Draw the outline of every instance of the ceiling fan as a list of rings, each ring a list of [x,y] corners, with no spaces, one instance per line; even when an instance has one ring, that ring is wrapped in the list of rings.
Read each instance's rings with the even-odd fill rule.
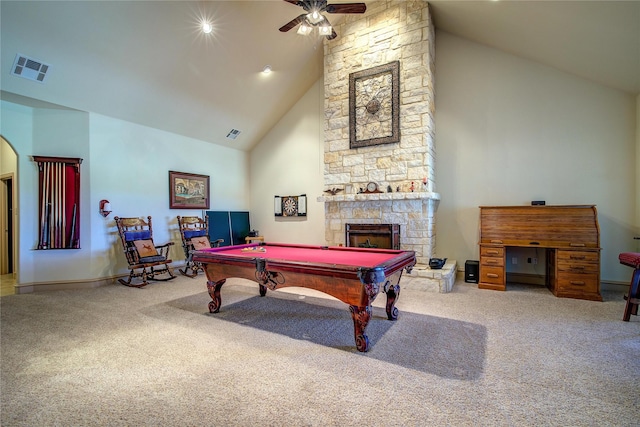
[[[319,33],[325,36],[329,40],[333,39],[338,36],[327,19],[323,14],[324,12],[332,14],[336,13],[347,14],[360,14],[366,12],[366,3],[360,3],[327,4],[327,0],[283,0],[294,5],[302,7],[306,13],[300,15],[278,29],[282,32],[287,32],[301,23],[298,33],[305,35],[312,31],[313,27],[318,27]]]

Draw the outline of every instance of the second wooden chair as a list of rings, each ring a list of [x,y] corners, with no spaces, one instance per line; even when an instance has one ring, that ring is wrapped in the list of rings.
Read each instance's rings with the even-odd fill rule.
[[[208,217],[202,218],[195,216],[177,216],[185,257],[185,264],[184,269],[179,269],[180,273],[188,277],[195,277],[203,268],[201,264],[193,261],[192,256],[193,251],[211,247],[218,247],[223,241],[223,239],[218,239],[212,242],[209,239],[209,230]]]

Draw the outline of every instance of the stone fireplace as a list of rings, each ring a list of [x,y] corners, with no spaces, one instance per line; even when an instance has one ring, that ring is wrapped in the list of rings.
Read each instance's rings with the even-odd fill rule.
[[[337,194],[318,197],[318,201],[325,202],[325,232],[328,245],[345,245],[345,224],[400,224],[401,250],[415,250],[418,264],[413,273],[434,280],[440,291],[449,291],[455,277],[456,264],[448,265],[452,278],[441,280],[446,270],[430,271],[427,266],[435,251],[435,213],[440,195],[435,192],[434,100],[435,34],[427,1],[399,1],[391,0],[368,4],[365,15],[348,15],[336,28],[339,37],[324,45],[324,84],[325,102],[324,180],[326,189],[341,189]],[[349,75],[353,73],[393,62],[399,61],[399,126],[400,142],[350,148]],[[383,192],[369,193],[364,191],[368,183],[375,183]]]
[[[435,240],[433,233],[434,226],[435,194],[427,193],[398,193],[360,194],[350,194],[320,197],[319,200],[325,202],[325,237],[330,246],[345,245],[346,224],[399,224],[399,229],[400,250],[415,250],[418,264],[427,265],[432,253]]]

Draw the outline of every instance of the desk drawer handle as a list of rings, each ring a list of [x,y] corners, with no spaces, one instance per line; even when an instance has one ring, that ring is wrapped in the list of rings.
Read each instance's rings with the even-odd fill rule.
[[[484,262],[486,262],[486,264],[497,264],[499,260],[495,259],[488,259]]]
[[[489,273],[488,272],[487,277],[492,278],[497,278],[500,276],[498,275],[493,273]]]
[[[570,243],[570,246],[573,247],[584,247],[587,246],[583,243]]]
[[[502,244],[504,242],[501,240],[490,240],[491,244],[492,243]]]
[[[498,255],[499,253],[499,251],[495,250],[488,250],[486,253],[490,255]]]
[[[570,268],[576,270],[584,270],[585,268],[585,266],[582,266],[570,265]]]
[[[572,285],[583,286],[585,285],[585,282],[583,281],[570,281],[570,282]]]
[[[587,258],[584,256],[571,255],[570,258],[570,259],[575,260],[583,260]]]

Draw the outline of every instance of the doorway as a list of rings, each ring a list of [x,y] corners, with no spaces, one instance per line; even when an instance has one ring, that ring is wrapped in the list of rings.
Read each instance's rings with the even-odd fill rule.
[[[1,255],[0,260],[0,275],[13,274],[14,270],[14,241],[13,208],[13,196],[14,190],[12,173],[10,177],[4,177],[0,179],[0,193],[2,210],[0,213],[0,225],[3,235],[0,250]]]
[[[0,156],[3,160],[0,163],[0,295],[14,294],[14,286],[17,280],[18,252],[17,254],[18,240],[17,232],[18,228],[18,219],[16,215],[18,192],[17,194],[18,182],[17,176],[18,162],[17,153],[5,138],[0,134]]]

